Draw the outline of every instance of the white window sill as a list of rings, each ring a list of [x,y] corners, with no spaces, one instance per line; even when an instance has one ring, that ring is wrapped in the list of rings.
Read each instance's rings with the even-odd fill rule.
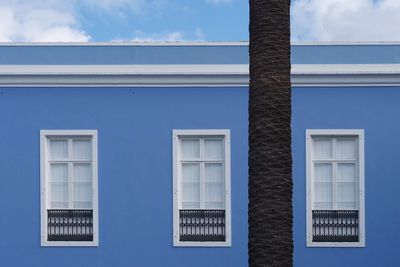
[[[220,242],[205,242],[181,241],[174,241],[174,247],[231,247],[231,243],[230,241]]]
[[[358,242],[309,242],[307,243],[307,247],[361,247],[359,248],[365,247],[365,243],[364,241],[360,241]]]

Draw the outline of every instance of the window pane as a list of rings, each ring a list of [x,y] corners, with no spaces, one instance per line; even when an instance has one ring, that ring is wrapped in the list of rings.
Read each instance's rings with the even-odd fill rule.
[[[356,205],[356,188],[355,183],[337,183],[336,186],[336,194],[337,208],[340,209],[354,209]]]
[[[92,167],[90,163],[74,163],[73,166],[73,207],[79,209],[90,209],[92,206]]]
[[[319,209],[332,209],[332,183],[328,182],[315,182],[314,185],[314,208]]]
[[[67,159],[68,157],[68,141],[66,140],[50,140],[50,159],[54,160]]]
[[[84,159],[91,160],[92,158],[92,149],[91,140],[73,140],[73,155],[74,159]]]
[[[50,183],[51,197],[50,202],[51,208],[68,208],[68,183],[66,182],[52,182]]]
[[[182,163],[182,181],[185,182],[199,182],[200,180],[200,164],[198,163]]]
[[[186,183],[183,183],[182,186],[182,202],[199,202],[200,200],[200,183],[190,182]]]
[[[314,181],[331,182],[332,180],[332,164],[330,163],[315,163],[314,166]]]
[[[333,209],[332,202],[314,202],[314,209],[317,210],[331,210]]]
[[[92,198],[92,187],[91,183],[74,182],[73,185],[73,204],[74,208],[83,209],[88,208],[86,209],[90,209],[92,205],[91,206]]]
[[[89,201],[74,201],[73,204],[75,209],[92,209],[92,203]]]
[[[223,139],[205,139],[204,142],[204,157],[207,159],[222,159],[224,158],[223,147]]]
[[[354,163],[338,163],[337,166],[337,181],[340,182],[354,182],[358,179],[355,178],[357,177],[356,170],[356,164]]]
[[[206,202],[205,205],[205,209],[224,209],[224,203],[222,202]]]
[[[200,157],[199,140],[200,139],[181,139],[181,155],[182,159],[197,159]]]
[[[51,208],[68,208],[68,163],[51,163],[50,166],[50,191],[51,189],[50,196]]]
[[[200,207],[200,203],[198,202],[183,202],[182,205],[182,209],[199,209]]]
[[[218,183],[212,182],[214,183],[207,183],[209,182],[205,183],[205,202],[224,202],[224,184],[222,183]]]
[[[73,170],[74,182],[91,182],[92,180],[92,165],[89,163],[75,163],[73,166]]]
[[[316,159],[331,159],[332,157],[332,140],[330,139],[325,139],[315,138],[313,141],[313,158]]]
[[[355,138],[349,139],[350,138],[343,139],[345,138],[339,139],[338,137],[337,141],[336,156],[336,158],[341,159],[355,159],[357,158],[356,149],[356,140]]]
[[[68,164],[66,163],[54,163],[50,164],[50,173],[51,181],[54,182],[68,182]]]
[[[223,168],[223,164],[221,163],[206,163],[205,166],[205,180],[208,181],[218,182],[222,182],[224,181],[224,177],[223,172],[224,174]]]

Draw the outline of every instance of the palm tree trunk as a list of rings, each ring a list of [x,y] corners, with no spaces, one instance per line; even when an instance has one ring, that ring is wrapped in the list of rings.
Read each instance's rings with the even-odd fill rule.
[[[290,0],[250,0],[250,43],[249,47],[250,59],[249,121],[249,244],[249,266],[292,266],[293,262],[292,217],[292,169],[291,146],[291,94],[290,71]]]

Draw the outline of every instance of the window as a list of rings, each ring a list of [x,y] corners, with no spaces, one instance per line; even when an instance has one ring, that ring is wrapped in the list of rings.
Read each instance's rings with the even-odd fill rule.
[[[364,130],[307,130],[306,136],[307,152],[307,245],[325,247],[333,246],[348,247],[365,247],[364,203]]]
[[[173,156],[174,162],[173,166],[174,186],[174,246],[231,246],[231,241],[230,186],[230,135],[229,130],[173,130]]]
[[[98,208],[97,185],[97,130],[41,130],[41,242],[42,246],[98,246]]]

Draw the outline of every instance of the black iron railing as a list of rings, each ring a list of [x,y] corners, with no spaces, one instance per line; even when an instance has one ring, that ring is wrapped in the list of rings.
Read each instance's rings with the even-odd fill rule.
[[[225,210],[179,210],[180,241],[196,241],[200,242],[205,241],[225,241],[226,237],[225,232],[226,232],[225,223]]]
[[[315,242],[359,242],[359,216],[357,210],[312,210],[312,227],[313,235],[312,240]]]
[[[93,210],[47,210],[48,214],[48,235],[47,237],[48,241],[93,241]]]

